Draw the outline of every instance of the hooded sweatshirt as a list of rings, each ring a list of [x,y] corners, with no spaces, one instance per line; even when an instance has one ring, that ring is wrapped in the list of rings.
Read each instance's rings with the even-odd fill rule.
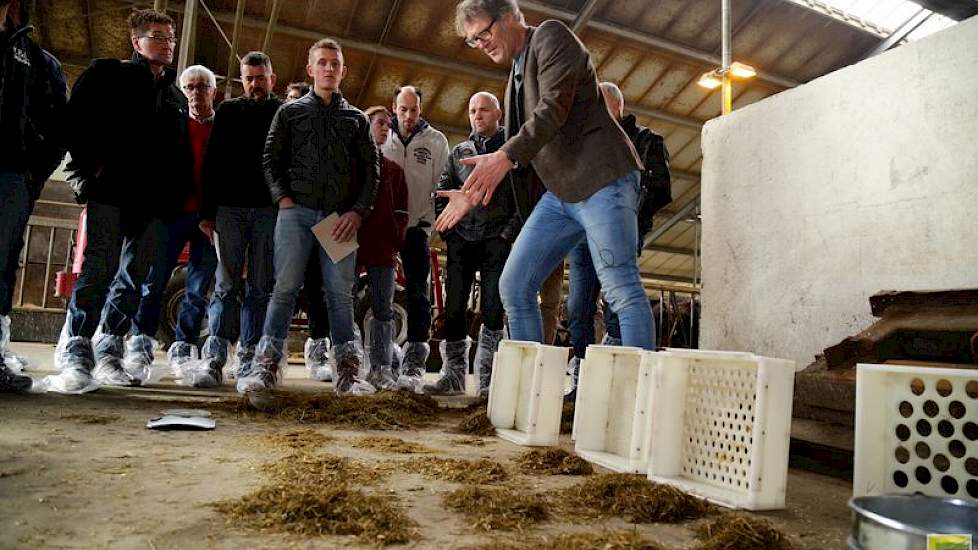
[[[404,172],[408,190],[408,228],[421,227],[430,236],[435,221],[433,196],[449,158],[449,148],[447,139],[443,133],[430,126],[425,120],[421,119],[417,124],[415,132],[409,136],[402,138],[395,120],[386,143],[381,148],[383,155],[399,165]]]

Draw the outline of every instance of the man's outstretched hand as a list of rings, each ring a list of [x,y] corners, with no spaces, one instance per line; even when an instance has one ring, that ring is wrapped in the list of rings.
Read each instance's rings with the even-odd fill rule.
[[[448,199],[448,203],[435,222],[435,229],[440,232],[446,232],[456,225],[474,205],[470,200],[469,196],[459,190],[450,190],[446,191],[437,191],[436,196]]]
[[[473,207],[477,203],[481,196],[483,205],[488,205],[497,187],[509,171],[513,169],[513,164],[502,150],[491,153],[462,159],[462,163],[474,167],[461,189],[473,203]]]

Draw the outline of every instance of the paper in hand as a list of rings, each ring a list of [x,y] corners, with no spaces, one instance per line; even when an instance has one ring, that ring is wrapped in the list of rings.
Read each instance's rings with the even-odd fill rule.
[[[340,217],[334,212],[312,227],[311,230],[334,263],[338,263],[358,249],[358,244],[355,239],[347,242],[339,242],[332,236],[332,232]]]

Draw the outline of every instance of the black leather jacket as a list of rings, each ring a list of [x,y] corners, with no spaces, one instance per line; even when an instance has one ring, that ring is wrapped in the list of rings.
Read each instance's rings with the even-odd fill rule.
[[[307,95],[280,108],[273,119],[266,141],[264,156],[265,180],[274,203],[287,196],[302,206],[321,210],[325,213],[355,211],[365,219],[372,209],[379,181],[380,156],[371,135],[369,121],[362,111],[350,105],[339,92],[334,93],[328,105],[312,91]]]
[[[479,205],[469,211],[458,224],[444,235],[454,234],[467,241],[477,241],[501,236],[510,224],[515,212],[513,179],[507,176],[495,192],[488,206]],[[497,151],[505,141],[505,131],[501,126],[493,136],[485,138],[474,133],[466,140],[453,147],[446,167],[438,186],[438,190],[453,190],[460,189],[474,167],[462,164],[462,159]],[[447,199],[435,198],[436,215],[440,215],[447,204]]]

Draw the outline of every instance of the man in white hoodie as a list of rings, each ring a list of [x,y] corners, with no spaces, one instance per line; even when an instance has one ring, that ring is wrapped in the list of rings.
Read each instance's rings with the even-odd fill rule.
[[[449,155],[448,141],[443,133],[433,128],[422,117],[422,92],[413,86],[401,86],[394,91],[393,108],[396,119],[389,138],[381,148],[383,154],[401,167],[405,174],[408,189],[409,217],[405,241],[400,253],[405,275],[408,304],[408,341],[405,347],[402,370],[397,382],[397,388],[422,393],[426,361],[430,350],[428,342],[430,337],[431,311],[428,289],[430,267],[428,243],[435,220],[432,196],[436,189]]]

